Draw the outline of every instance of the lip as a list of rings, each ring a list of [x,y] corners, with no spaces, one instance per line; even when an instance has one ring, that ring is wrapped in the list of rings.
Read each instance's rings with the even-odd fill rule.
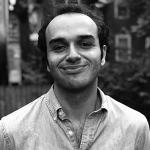
[[[65,73],[70,74],[76,74],[81,72],[88,66],[86,65],[68,65],[61,67],[61,71],[62,69]]]

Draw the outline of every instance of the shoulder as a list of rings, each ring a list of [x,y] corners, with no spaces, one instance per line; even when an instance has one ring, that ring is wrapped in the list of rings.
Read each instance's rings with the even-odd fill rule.
[[[127,138],[133,137],[135,140],[135,145],[136,149],[142,150],[140,149],[147,150],[148,150],[150,146],[150,134],[149,125],[147,120],[145,116],[141,113],[119,102],[108,96],[106,96],[109,104],[110,113],[111,118],[114,118],[110,121],[112,122],[119,127],[120,127],[125,134]]]
[[[20,128],[22,127],[20,126],[25,126],[26,123],[31,122],[38,116],[41,110],[43,103],[43,102],[45,95],[42,95],[42,96],[38,98],[30,103],[19,109],[6,116],[1,119],[1,123],[2,123],[4,128],[6,129],[8,133],[10,133],[14,131],[16,131]]]
[[[126,124],[136,126],[138,128],[140,128],[142,125],[142,127],[148,124],[146,117],[141,113],[140,112],[129,107],[112,98],[111,97],[106,95],[106,98],[108,102],[108,106],[110,111],[113,118],[117,120],[118,119]]]

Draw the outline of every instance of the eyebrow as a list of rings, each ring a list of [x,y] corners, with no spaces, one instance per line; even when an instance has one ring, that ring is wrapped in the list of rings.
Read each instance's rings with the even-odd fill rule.
[[[80,34],[79,39],[89,39],[94,40],[95,39],[94,36],[90,35],[81,35]]]
[[[55,43],[57,43],[61,42],[65,43],[67,41],[63,38],[56,38],[49,41],[50,46],[51,45]]]
[[[59,43],[60,42],[65,43],[68,41],[64,38],[60,37],[53,39],[49,41],[50,46],[51,45],[55,43]],[[95,40],[94,36],[90,35],[79,35],[77,38],[77,39],[82,40],[86,39]]]

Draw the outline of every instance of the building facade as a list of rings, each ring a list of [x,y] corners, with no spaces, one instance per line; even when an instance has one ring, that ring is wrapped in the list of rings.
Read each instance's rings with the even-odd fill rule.
[[[14,6],[14,11],[10,5],[9,18],[9,29],[8,34],[9,32],[7,47],[7,54],[6,51],[5,43],[1,49],[2,59],[0,57],[0,72],[2,72],[0,78],[0,84],[6,84],[8,80],[8,82],[14,84],[12,83],[22,84],[23,79],[29,77],[29,72],[35,71],[31,69],[26,70],[24,69],[31,65],[25,63],[30,61],[32,59],[33,61],[33,57],[31,59],[31,54],[37,57],[40,55],[38,49],[34,47],[36,47],[38,36],[38,32],[41,26],[42,18],[46,13],[48,11],[52,12],[54,5],[58,5],[63,3],[67,4],[72,3],[76,3],[80,4],[83,3],[89,6],[98,13],[103,12],[105,20],[110,28],[110,40],[111,48],[109,52],[109,61],[116,61],[125,63],[130,61],[136,57],[140,57],[143,52],[150,47],[150,37],[137,37],[133,31],[135,26],[136,20],[138,18],[133,18],[130,11],[129,6],[126,0],[54,0],[56,1],[50,0],[43,0],[45,1],[39,0],[18,0]],[[41,60],[37,58],[34,62],[32,61],[31,63],[37,66]],[[4,8],[2,2],[6,4],[6,0],[5,1],[1,1],[0,6],[0,12]],[[6,33],[0,31],[0,35],[1,34],[5,35],[1,40],[5,41],[6,37]],[[37,71],[34,75],[30,73],[30,77],[36,76],[38,74]],[[0,13],[0,17],[4,16],[4,13]],[[3,24],[1,21],[1,26],[5,27],[3,20]]]

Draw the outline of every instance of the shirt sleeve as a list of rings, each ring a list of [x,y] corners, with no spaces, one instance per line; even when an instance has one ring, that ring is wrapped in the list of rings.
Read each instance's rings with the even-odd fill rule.
[[[136,150],[150,150],[150,131],[148,122],[146,118],[144,117],[143,121],[139,124],[141,124],[140,127],[139,131],[138,132],[138,136],[136,144]]]
[[[0,150],[12,150],[10,146],[10,141],[8,135],[7,135],[4,127],[1,120],[0,121]]]

